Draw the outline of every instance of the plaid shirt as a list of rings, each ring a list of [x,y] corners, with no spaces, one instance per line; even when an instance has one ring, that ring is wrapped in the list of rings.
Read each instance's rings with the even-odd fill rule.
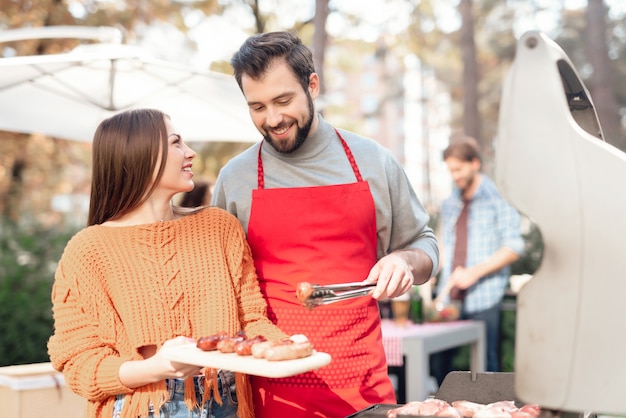
[[[499,249],[506,246],[520,255],[524,252],[524,243],[520,230],[520,214],[505,201],[499,193],[493,181],[483,174],[481,183],[469,206],[468,230],[467,266],[473,266],[487,259]],[[464,312],[473,313],[489,309],[501,301],[508,284],[510,273],[510,266],[506,266],[498,271],[481,278],[469,288],[464,303]],[[450,197],[443,202],[441,208],[442,245],[444,250],[441,277],[438,284],[439,291],[443,288],[450,274],[455,243],[455,225],[463,206],[460,196],[460,190],[455,189]]]

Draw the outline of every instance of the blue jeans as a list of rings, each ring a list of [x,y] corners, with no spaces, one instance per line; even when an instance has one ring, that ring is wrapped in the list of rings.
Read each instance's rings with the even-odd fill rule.
[[[486,332],[487,369],[485,370],[489,372],[499,372],[500,370],[499,352],[500,336],[501,308],[501,302],[492,307],[492,308],[482,311],[470,314],[463,314],[463,319],[477,320],[485,322]]]
[[[213,395],[207,398],[205,404],[191,411],[187,407],[184,402],[184,379],[166,379],[166,385],[170,399],[161,408],[159,412],[159,418],[237,418],[237,407],[238,405],[235,390],[235,385],[234,374],[231,372],[220,371],[218,375],[218,389],[220,393],[222,401],[222,405],[218,404]],[[204,376],[198,376],[194,378],[197,401],[199,405],[202,401],[204,389]],[[122,408],[125,395],[118,395],[115,402],[113,418],[122,418]],[[149,414],[147,418],[155,418],[155,413],[151,405]]]

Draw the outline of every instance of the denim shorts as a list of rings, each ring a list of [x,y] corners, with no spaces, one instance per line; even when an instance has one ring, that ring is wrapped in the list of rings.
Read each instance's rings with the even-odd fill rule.
[[[169,393],[169,400],[161,407],[160,411],[159,418],[237,418],[237,407],[238,405],[236,395],[234,373],[226,371],[219,371],[218,376],[218,389],[221,395],[222,405],[217,402],[212,394],[207,399],[204,405],[191,411],[187,407],[184,402],[184,379],[166,379],[166,386]],[[198,405],[202,402],[204,387],[204,376],[195,376],[194,381],[196,394]],[[122,418],[122,408],[125,395],[117,395],[114,407],[113,418]],[[148,418],[155,418],[154,408],[151,406],[149,412]]]

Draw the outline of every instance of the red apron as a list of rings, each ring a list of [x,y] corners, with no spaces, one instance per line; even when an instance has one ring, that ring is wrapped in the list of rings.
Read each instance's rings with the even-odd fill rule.
[[[273,379],[253,377],[256,417],[278,418],[321,417],[344,417],[375,403],[396,403],[395,394],[387,373],[387,365],[383,349],[378,306],[376,300],[366,297],[336,303],[309,310],[300,305],[295,296],[296,284],[303,281],[319,284],[363,281],[376,261],[376,216],[374,202],[367,182],[363,180],[348,145],[337,131],[356,177],[357,183],[311,187],[264,189],[264,176],[260,146],[258,161],[258,189],[253,191],[248,236],[262,291],[268,303],[268,316],[287,334],[305,334],[312,342],[316,350],[329,353],[333,357],[330,364],[318,370],[287,378]]]

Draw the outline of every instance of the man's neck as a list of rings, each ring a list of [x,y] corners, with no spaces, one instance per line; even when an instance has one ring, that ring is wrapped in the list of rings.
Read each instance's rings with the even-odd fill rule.
[[[462,191],[461,196],[462,200],[472,200],[476,193],[482,181],[482,176],[480,172],[479,172],[475,174],[475,175],[472,182],[468,188]]]
[[[319,126],[319,113],[316,111],[314,111],[313,121],[312,122],[308,137],[310,137],[314,135],[317,131]]]

